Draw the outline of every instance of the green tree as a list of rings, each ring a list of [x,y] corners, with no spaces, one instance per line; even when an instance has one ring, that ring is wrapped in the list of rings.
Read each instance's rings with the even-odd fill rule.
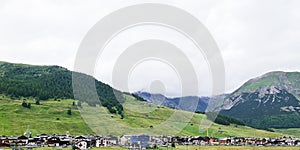
[[[67,113],[68,115],[72,115],[72,113],[71,109],[68,109]]]

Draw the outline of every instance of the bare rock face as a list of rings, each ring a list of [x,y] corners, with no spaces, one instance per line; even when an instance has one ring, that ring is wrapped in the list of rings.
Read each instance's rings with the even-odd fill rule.
[[[280,91],[285,90],[293,95],[298,99],[300,99],[300,73],[298,72],[271,72],[250,80],[237,90],[228,96],[224,101],[222,108],[227,110],[231,108],[235,105],[239,103],[243,102],[246,100],[242,97],[243,93],[258,93],[258,98],[261,99],[267,95],[274,95],[280,93]]]

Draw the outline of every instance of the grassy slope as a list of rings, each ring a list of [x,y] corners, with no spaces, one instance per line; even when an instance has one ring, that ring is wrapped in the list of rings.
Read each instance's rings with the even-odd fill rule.
[[[6,97],[0,95],[0,135],[21,135],[26,131],[27,125],[30,125],[32,134],[34,135],[43,133],[50,134],[62,134],[69,130],[72,135],[90,134],[107,135],[111,134],[112,135],[133,134],[146,133],[157,135],[200,135],[205,136],[206,134],[205,129],[198,127],[201,121],[207,121],[204,115],[181,111],[158,106],[156,105],[134,100],[132,96],[126,96],[126,101],[124,104],[126,118],[122,119],[117,115],[113,115],[108,113],[106,108],[97,106],[98,107],[90,107],[84,104],[82,109],[80,111],[72,106],[73,100],[63,100],[60,102],[52,100],[45,101],[41,101],[41,105],[35,105],[33,100],[26,100],[32,103],[32,108],[28,109],[21,106],[22,100],[10,100]],[[257,130],[247,127],[224,126],[216,124],[212,124],[209,129],[209,135],[219,137],[231,136],[254,137],[277,137],[283,135],[280,133],[275,133],[259,130]],[[67,114],[67,109],[72,107],[72,114],[71,116]],[[220,127],[226,134],[217,133]],[[152,130],[149,126],[153,126]],[[93,129],[92,131],[89,127]]]
[[[87,126],[81,117],[78,110],[72,109],[72,115],[67,115],[67,109],[72,106],[73,100],[63,100],[60,102],[51,100],[47,101],[41,101],[41,105],[35,105],[35,102],[32,100],[25,100],[31,103],[31,109],[21,107],[22,100],[8,100],[6,97],[0,96],[0,121],[0,135],[22,135],[26,130],[28,125],[30,125],[32,135],[40,134],[44,133],[49,134],[57,133],[55,134],[63,134],[67,131],[74,135],[79,134],[87,134],[92,133],[91,129],[87,127]],[[56,119],[59,118],[59,120]]]
[[[290,128],[286,129],[272,129],[275,131],[279,133],[291,135],[296,137],[300,137],[300,128]]]
[[[166,108],[144,102],[138,102],[134,100],[131,96],[126,96],[126,103],[123,105],[125,109],[125,118],[121,119],[117,116],[108,114],[100,107],[92,107],[84,106],[82,110],[82,114],[90,126],[97,134],[101,134],[105,135],[110,134],[114,135],[131,134],[147,133],[153,135],[198,135],[205,136],[206,132],[204,128],[199,128],[199,124],[204,121],[208,122],[203,114],[195,114],[188,112]],[[228,126],[219,125],[213,123],[209,128],[209,136],[224,137],[231,136],[254,137],[278,137],[282,134],[269,132],[261,130],[256,130],[252,128],[240,126],[236,127],[234,125]],[[218,133],[220,127],[226,134],[222,134]],[[153,125],[153,128],[148,128]]]

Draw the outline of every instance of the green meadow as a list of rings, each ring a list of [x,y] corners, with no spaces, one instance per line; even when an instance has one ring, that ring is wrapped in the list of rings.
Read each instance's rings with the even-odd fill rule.
[[[234,125],[226,126],[213,123],[207,120],[203,114],[197,114],[179,110],[172,109],[136,100],[131,96],[126,95],[124,105],[125,115],[124,119],[117,115],[110,114],[105,107],[98,106],[92,107],[84,103],[82,104],[82,108],[77,108],[77,106],[73,106],[74,100],[69,99],[59,100],[61,101],[51,99],[46,101],[40,101],[41,105],[36,105],[34,100],[30,99],[25,99],[26,103],[31,103],[31,107],[30,109],[22,107],[23,99],[17,100],[13,100],[5,96],[1,96],[0,103],[0,135],[14,136],[23,135],[29,125],[33,136],[40,134],[63,134],[69,131],[71,135],[84,135],[88,134],[107,135],[116,135],[116,136],[132,134],[140,134],[144,133],[154,135],[177,135],[182,136],[186,135],[199,136],[206,136],[207,132],[209,136],[220,137],[236,136],[239,137],[278,137],[289,134],[282,132],[269,132],[267,131],[254,129],[246,126],[238,126]],[[72,114],[70,115],[66,112],[71,109]]]

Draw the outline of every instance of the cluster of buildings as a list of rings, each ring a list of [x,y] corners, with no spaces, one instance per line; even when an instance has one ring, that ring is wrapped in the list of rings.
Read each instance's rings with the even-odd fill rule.
[[[152,136],[144,134],[138,135],[124,135],[119,137],[111,136],[96,136],[92,135],[80,136],[71,136],[67,134],[63,135],[50,135],[42,134],[35,137],[20,136],[18,137],[12,137],[0,136],[0,148],[26,148],[30,149],[40,147],[70,148],[75,149],[88,149],[92,147],[100,147],[119,146],[130,149],[141,149],[161,147],[173,147],[177,145],[199,145],[203,146],[207,145],[242,146],[246,145],[257,146],[300,146],[300,138],[285,137],[277,138],[240,138],[236,137],[220,138],[209,137],[193,136],[187,136],[183,137],[175,136]]]

